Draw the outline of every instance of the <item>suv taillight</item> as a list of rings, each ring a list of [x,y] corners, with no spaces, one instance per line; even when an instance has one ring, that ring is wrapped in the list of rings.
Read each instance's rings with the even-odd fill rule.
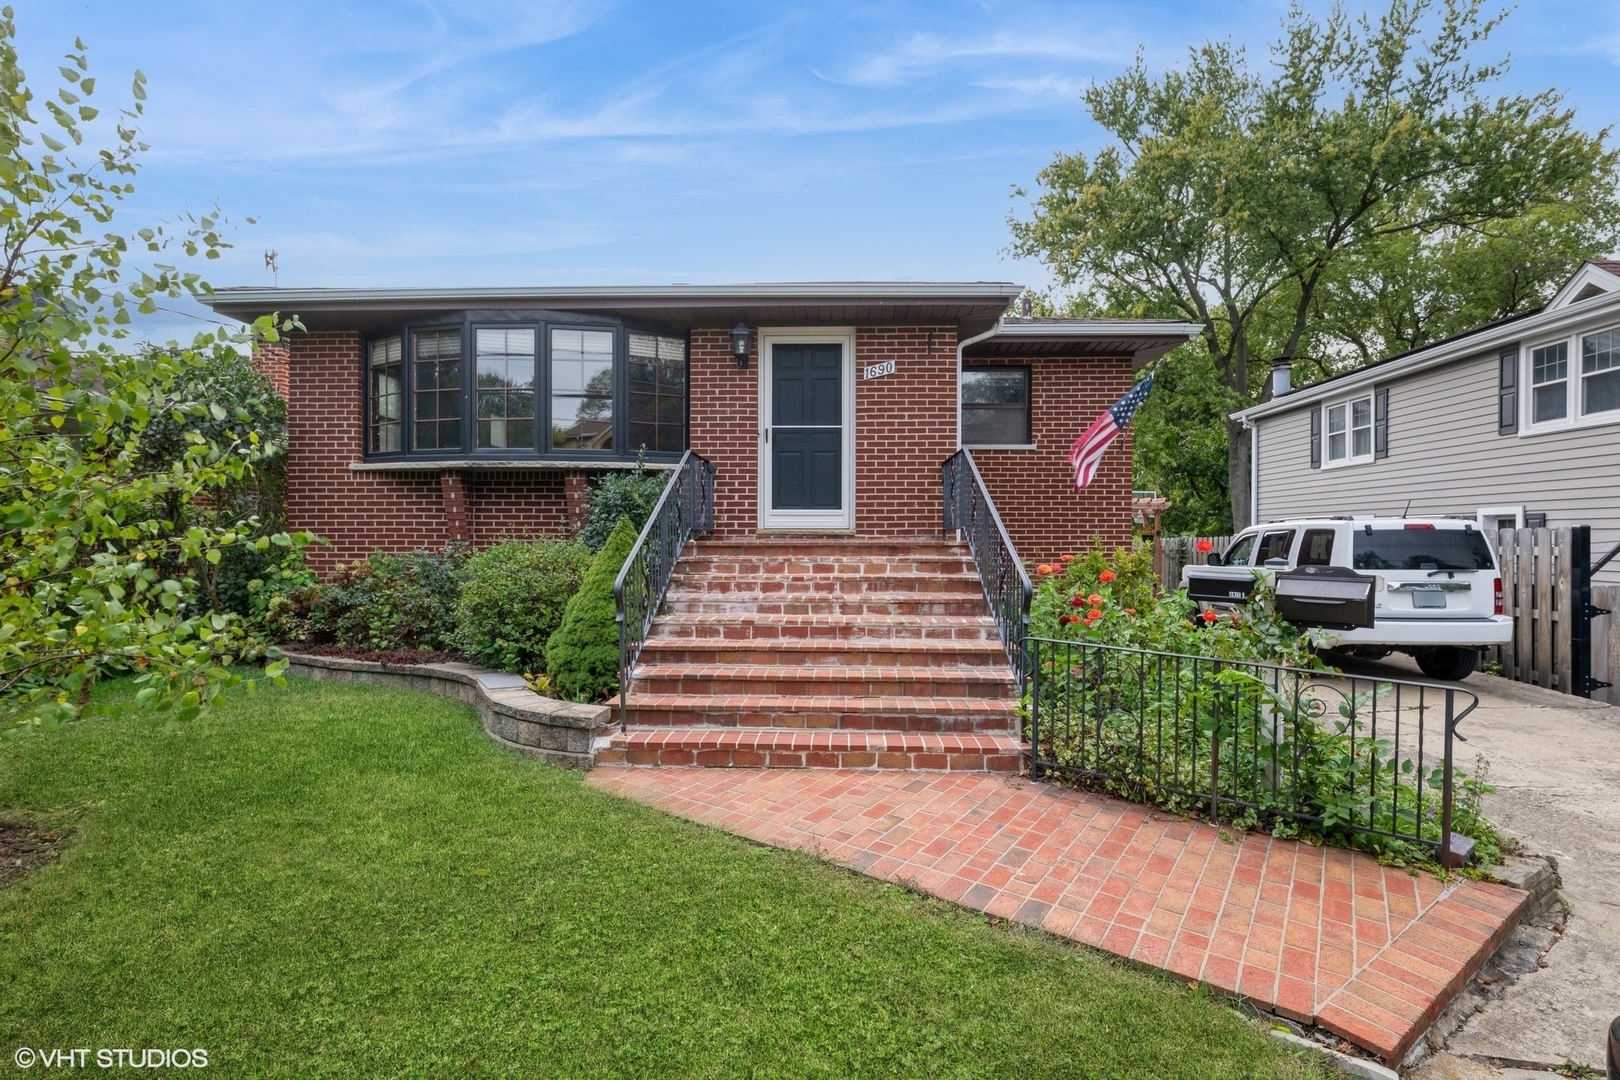
[[[1494,581],[1494,614],[1499,615],[1504,614],[1504,597],[1502,579],[1498,576]]]

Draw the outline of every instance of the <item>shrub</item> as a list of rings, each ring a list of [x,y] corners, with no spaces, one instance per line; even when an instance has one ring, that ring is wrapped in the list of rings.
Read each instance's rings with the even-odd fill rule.
[[[613,584],[638,535],[629,517],[621,517],[602,548],[594,557],[580,590],[568,601],[561,625],[545,646],[546,672],[558,693],[566,699],[585,702],[601,700],[618,690],[619,645]]]
[[[1420,845],[1370,832],[1376,829],[1433,840],[1440,836],[1436,810],[1439,769],[1412,761],[1389,737],[1371,738],[1369,718],[1377,701],[1389,710],[1388,685],[1351,695],[1331,687],[1332,673],[1314,654],[1319,632],[1303,633],[1275,614],[1270,587],[1257,586],[1248,603],[1220,617],[1203,616],[1182,591],[1159,595],[1154,587],[1149,548],[1100,552],[1038,566],[1030,632],[1037,638],[1144,651],[1080,650],[1039,643],[1041,715],[1061,718],[1040,731],[1044,752],[1111,794],[1181,812],[1206,807],[1212,782],[1231,798],[1242,776],[1245,795],[1258,805],[1235,819],[1240,828],[1268,824],[1280,835],[1296,835],[1302,827],[1295,813],[1315,818],[1308,828],[1318,840],[1371,849],[1387,859],[1425,861],[1433,853]],[[1494,859],[1500,840],[1478,806],[1489,785],[1456,771],[1459,799],[1453,829],[1477,840],[1480,857]],[[1306,669],[1303,675],[1280,675],[1255,663]],[[1211,747],[1218,744],[1221,765],[1215,780],[1209,767]],[[1235,662],[1228,666],[1205,664],[1195,656]]]
[[[437,650],[449,647],[454,630],[454,614],[464,557],[455,549],[395,554],[376,552],[365,561],[339,567],[329,584],[299,584],[267,603],[266,629],[281,641],[318,644],[327,643],[380,650],[403,649]]]
[[[567,602],[579,589],[593,558],[582,542],[571,540],[542,539],[529,542],[504,542],[473,555],[465,564],[461,594],[455,609],[456,628],[452,640],[457,649],[474,661],[512,673],[538,669],[543,663],[546,643],[561,623]]]
[[[644,527],[668,479],[668,474],[646,472],[642,459],[638,457],[636,469],[609,473],[599,478],[591,490],[588,501],[587,521],[578,537],[593,552],[601,549],[622,518],[628,518],[632,526],[632,539]]]

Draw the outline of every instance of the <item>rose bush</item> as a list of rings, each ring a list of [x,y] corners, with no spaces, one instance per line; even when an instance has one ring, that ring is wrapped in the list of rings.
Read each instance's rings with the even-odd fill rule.
[[[1030,661],[1038,671],[1023,702],[1027,738],[1032,736],[1033,695],[1039,693],[1041,755],[1081,782],[1119,796],[1182,812],[1206,812],[1212,791],[1218,792],[1238,827],[1267,826],[1280,836],[1306,831],[1327,843],[1368,848],[1393,861],[1426,861],[1433,853],[1425,845],[1379,835],[1378,830],[1431,841],[1438,838],[1439,770],[1418,767],[1386,738],[1374,739],[1366,718],[1376,698],[1388,703],[1388,684],[1351,697],[1330,689],[1334,672],[1315,656],[1315,640],[1276,615],[1268,587],[1256,587],[1249,603],[1226,615],[1200,609],[1183,593],[1158,590],[1149,548],[1098,550],[1038,566],[1031,615]],[[1486,863],[1496,858],[1500,837],[1480,812],[1481,797],[1490,788],[1458,770],[1453,776],[1458,796],[1452,830],[1474,838]]]

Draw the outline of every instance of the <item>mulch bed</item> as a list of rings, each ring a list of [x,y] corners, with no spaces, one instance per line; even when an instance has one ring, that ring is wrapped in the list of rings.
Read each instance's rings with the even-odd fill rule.
[[[55,857],[56,849],[63,841],[61,834],[51,830],[39,830],[20,820],[0,818],[0,889]]]
[[[329,645],[286,644],[279,646],[283,651],[319,656],[396,665],[439,663],[474,663],[466,657],[453,651],[405,649],[379,650]]]

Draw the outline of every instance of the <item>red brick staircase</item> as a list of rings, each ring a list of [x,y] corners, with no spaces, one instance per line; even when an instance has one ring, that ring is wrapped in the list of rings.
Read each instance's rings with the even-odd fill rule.
[[[1012,772],[1020,766],[1014,687],[1004,651],[965,546],[934,541],[802,540],[695,541],[682,556],[631,681],[625,730],[596,752],[598,764],[758,767],[870,768]]]

